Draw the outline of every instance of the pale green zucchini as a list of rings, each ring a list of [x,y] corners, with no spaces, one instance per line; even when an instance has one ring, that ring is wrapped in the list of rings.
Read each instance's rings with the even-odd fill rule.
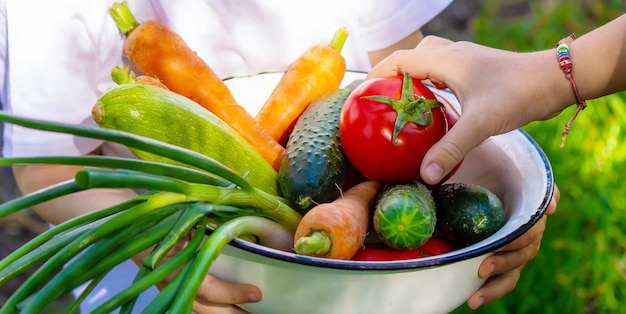
[[[92,109],[92,118],[101,127],[119,130],[144,136],[192,150],[210,157],[230,168],[235,172],[243,176],[254,186],[273,195],[278,195],[277,173],[249,143],[228,125],[216,116],[193,101],[176,93],[155,86],[136,83],[129,83],[116,86],[102,95]],[[163,162],[173,164],[179,163],[167,158],[131,148],[132,152],[140,159]]]

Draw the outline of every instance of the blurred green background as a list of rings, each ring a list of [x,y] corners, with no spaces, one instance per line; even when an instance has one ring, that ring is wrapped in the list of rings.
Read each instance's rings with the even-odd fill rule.
[[[542,147],[552,163],[555,179],[561,193],[561,199],[556,213],[548,218],[547,227],[539,254],[524,269],[514,291],[497,301],[472,312],[465,304],[453,313],[626,313],[626,186],[620,179],[626,169],[626,93],[622,92],[599,99],[588,100],[588,108],[577,117],[564,148],[560,148],[561,132],[575,110],[574,105],[554,119],[534,123],[524,128]],[[467,39],[490,46],[518,51],[529,51],[554,47],[558,40],[571,33],[581,35],[626,12],[626,0],[602,1],[575,1],[555,0],[533,1],[507,1],[479,0],[479,7],[466,24],[466,33],[458,34],[452,33],[444,34],[453,39]],[[454,17],[440,23],[455,22]]]

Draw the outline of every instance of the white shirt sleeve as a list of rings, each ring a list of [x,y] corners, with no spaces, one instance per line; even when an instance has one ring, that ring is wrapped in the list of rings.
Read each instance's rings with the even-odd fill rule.
[[[66,123],[94,125],[90,114],[91,108],[100,94],[114,85],[110,77],[110,72],[114,65],[122,65],[122,48],[123,38],[109,17],[104,13],[113,1],[86,2],[66,1],[39,1],[34,11],[32,1],[6,1],[6,55],[3,59],[7,61],[1,98],[4,110],[14,115]],[[38,131],[5,123],[3,153],[7,156],[24,156],[65,154],[74,155],[88,153],[100,145],[101,141],[84,139],[64,134]]]

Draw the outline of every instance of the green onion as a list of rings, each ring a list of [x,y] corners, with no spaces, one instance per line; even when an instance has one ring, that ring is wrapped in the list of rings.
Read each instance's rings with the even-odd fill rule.
[[[95,289],[97,285],[108,273],[109,272],[106,272],[92,279],[89,283],[77,298],[73,302],[68,310],[68,313],[80,313],[80,306],[81,304],[91,292]]]
[[[120,309],[119,314],[131,314],[137,300],[137,297],[132,297],[130,301],[126,302]],[[133,285],[152,271],[146,267],[140,266],[133,281]]]
[[[212,211],[210,210],[216,206],[212,204],[194,203],[187,208],[172,228],[172,230],[164,237],[150,254],[143,259],[143,265],[150,269],[154,269],[166,255],[191,229],[199,221],[204,218],[206,224],[206,216]]]
[[[135,159],[106,156],[47,156],[43,157],[32,157],[0,158],[0,166],[16,165],[21,164],[54,164],[77,165],[134,170],[149,173],[171,177],[191,182],[222,186],[230,186],[232,183],[209,173],[182,166],[163,163],[159,162]]]
[[[0,218],[4,217],[19,211],[25,208],[28,208],[34,205],[60,197],[84,190],[85,189],[78,187],[74,181],[67,181],[41,189],[26,196],[13,199],[4,203],[0,204]]]
[[[45,243],[54,237],[59,236],[66,232],[69,232],[79,227],[119,212],[145,201],[147,196],[153,193],[146,193],[146,194],[135,197],[125,202],[107,208],[74,218],[47,230],[25,244],[0,261],[0,272],[4,271],[9,265],[13,263],[19,258],[23,256],[37,247]],[[4,282],[0,280],[0,284]]]
[[[220,163],[208,157],[197,152],[174,145],[126,132],[110,129],[68,124],[32,119],[18,117],[0,112],[0,121],[7,122],[26,127],[41,130],[64,133],[109,141],[169,158],[212,173],[233,183],[245,190],[249,190],[253,187],[242,177]]]
[[[14,260],[7,266],[0,269],[0,284],[3,284],[21,274],[25,272],[29,269],[48,259],[70,243],[77,237],[83,234],[89,230],[103,223],[103,221],[95,221],[93,223],[70,230],[51,239],[40,246]]]
[[[210,267],[219,256],[224,246],[234,239],[241,235],[253,234],[259,238],[261,242],[267,246],[283,250],[289,250],[293,243],[293,239],[292,234],[281,225],[271,220],[265,218],[253,216],[245,216],[232,219],[226,222],[215,229],[201,247],[188,276],[186,283],[181,288],[169,310],[172,313],[191,313],[193,303],[196,294],[202,281],[207,274]]]
[[[0,285],[36,265],[42,264],[10,297],[0,309],[0,314],[20,311],[24,313],[40,313],[53,299],[90,280],[87,290],[75,302],[70,310],[77,311],[80,304],[101,279],[116,265],[150,247],[154,250],[146,257],[133,282],[128,288],[106,301],[95,313],[107,313],[117,308],[123,313],[131,311],[138,294],[177,272],[173,279],[146,309],[149,313],[175,312],[190,312],[199,286],[225,245],[236,238],[256,242],[269,247],[287,251],[292,249],[294,232],[302,216],[290,206],[287,200],[254,187],[241,175],[211,158],[190,150],[152,139],[117,130],[59,123],[16,117],[0,112],[0,120],[29,128],[70,134],[113,142],[179,162],[183,166],[151,161],[102,156],[63,156],[0,158],[0,166],[31,164],[60,164],[86,166],[75,174],[74,180],[61,183],[12,200],[0,205],[0,218],[40,203],[84,190],[98,188],[120,188],[145,189],[150,191],[125,202],[69,220],[45,232],[0,261]],[[167,261],[163,262],[165,257],[194,227],[193,236],[185,248]],[[208,224],[215,227],[212,232],[207,232]]]
[[[71,243],[56,254],[44,264],[24,282],[6,302],[4,306],[0,309],[0,314],[9,313],[13,311],[18,303],[25,299],[37,289],[44,281],[52,276],[66,262],[91,244],[117,231],[124,226],[128,225],[141,216],[153,210],[169,205],[189,201],[188,197],[181,194],[161,192],[153,195],[143,203],[138,204],[114,217],[98,228],[90,231],[77,238]]]
[[[157,314],[166,313],[168,310],[179,291],[194,264],[194,262],[197,258],[197,255],[193,255],[190,259],[188,263],[184,265],[181,269],[175,276],[173,280],[167,284],[163,290],[152,300],[144,310],[143,313],[150,314]]]
[[[258,189],[244,190],[235,188],[212,186],[187,182],[181,180],[123,169],[113,170],[90,168],[86,168],[77,173],[75,179],[78,186],[88,189],[95,188],[141,188],[173,192],[188,195],[191,200],[202,201],[223,205],[258,208],[264,215],[278,221],[290,230],[295,231],[302,216],[296,211],[283,202],[283,200]]]
[[[182,263],[186,262],[195,254],[198,247],[199,247],[204,236],[206,218],[203,218],[198,226],[191,240],[184,249],[172,258],[124,290],[103,304],[91,314],[104,313],[108,313],[112,311],[116,308],[135,297],[140,293],[151,286],[164,279],[182,265]]]
[[[166,206],[152,211],[128,225],[124,226],[106,238],[90,246],[80,257],[73,260],[68,264],[39,291],[35,295],[33,299],[23,308],[22,313],[41,313],[50,302],[92,278],[108,271],[114,266],[146,249],[155,243],[167,233],[179,215],[181,206],[177,204],[173,206]]]

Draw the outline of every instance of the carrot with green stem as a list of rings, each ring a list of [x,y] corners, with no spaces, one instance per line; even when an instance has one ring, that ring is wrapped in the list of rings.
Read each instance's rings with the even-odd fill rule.
[[[296,121],[312,101],[338,88],[342,82],[346,69],[345,59],[340,53],[348,34],[345,28],[340,28],[336,32],[329,45],[316,45],[310,48],[291,64],[259,112],[256,117],[259,122],[271,135],[278,142],[284,145]]]
[[[137,22],[125,3],[121,2],[113,5],[110,10],[111,15],[117,24],[120,30],[126,37],[124,47],[124,53],[134,68],[142,74],[157,78],[172,91],[191,99],[210,111],[232,127],[254,146],[265,159],[270,164],[277,170],[284,150],[261,125],[245,108],[239,105],[226,85],[217,75],[208,64],[193,51],[178,34],[164,24],[153,20]]]
[[[368,230],[369,210],[373,205],[381,185],[373,181],[366,181],[356,185],[348,190],[341,196],[331,203],[325,203],[315,206],[305,214],[299,224],[294,236],[295,250],[297,254],[345,260],[351,259],[363,245]]]

